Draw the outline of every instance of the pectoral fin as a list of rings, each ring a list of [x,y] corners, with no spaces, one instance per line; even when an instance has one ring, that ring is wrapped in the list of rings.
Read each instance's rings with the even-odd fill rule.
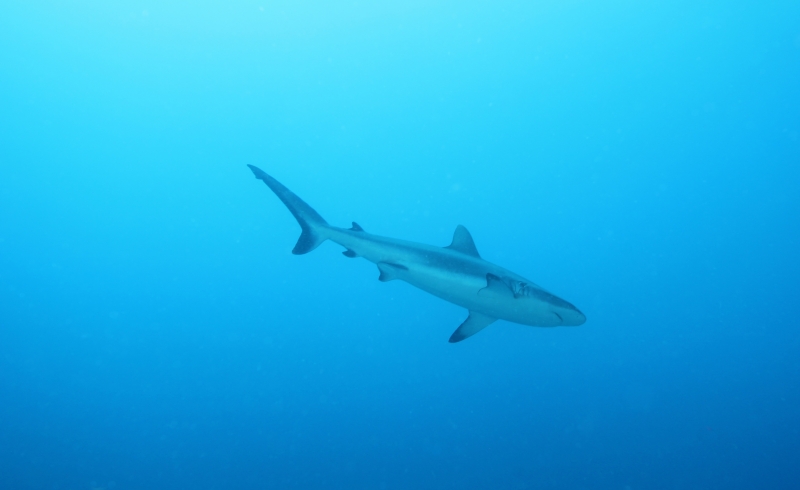
[[[450,343],[455,343],[463,340],[475,334],[495,321],[497,319],[474,311],[470,311],[467,319],[454,331],[449,340]]]

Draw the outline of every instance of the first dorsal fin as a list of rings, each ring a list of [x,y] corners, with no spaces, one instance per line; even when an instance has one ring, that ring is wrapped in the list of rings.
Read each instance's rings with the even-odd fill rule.
[[[445,247],[477,258],[481,258],[473,240],[468,230],[463,225],[458,225],[454,233],[452,242],[449,246]]]
[[[364,229],[359,225],[355,222],[352,222],[352,226],[350,229],[350,231],[364,232]]]

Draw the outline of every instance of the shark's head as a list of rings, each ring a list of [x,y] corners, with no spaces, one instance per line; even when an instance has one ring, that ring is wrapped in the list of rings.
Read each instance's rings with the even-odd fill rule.
[[[503,282],[512,290],[515,300],[526,305],[530,317],[529,324],[534,324],[542,326],[579,326],[586,322],[586,316],[570,303],[535,285],[528,283],[505,278]]]
[[[579,326],[586,322],[586,316],[571,304],[554,296],[558,301],[549,303],[549,307],[551,314],[555,316],[560,322],[558,325],[565,326]]]

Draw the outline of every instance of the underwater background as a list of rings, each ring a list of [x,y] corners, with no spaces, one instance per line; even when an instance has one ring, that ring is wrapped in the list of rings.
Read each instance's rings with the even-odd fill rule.
[[[10,1],[0,14],[0,489],[488,489],[705,489],[800,488],[800,5],[795,1],[316,1]],[[521,274],[577,306],[589,320],[581,327],[540,329],[500,321],[458,345],[446,342],[467,312],[399,281],[380,283],[374,264],[344,257],[331,241],[303,257],[289,253],[301,231],[292,216],[245,165],[258,165],[299,195],[333,225],[348,227],[353,219],[371,233],[445,246],[459,223],[470,229],[482,257]]]

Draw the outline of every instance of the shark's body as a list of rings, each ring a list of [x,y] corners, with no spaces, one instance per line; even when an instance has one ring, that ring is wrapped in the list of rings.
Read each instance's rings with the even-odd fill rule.
[[[443,248],[369,234],[354,222],[350,230],[328,225],[321,216],[297,196],[272,177],[256,167],[248,165],[258,179],[264,181],[284,203],[297,220],[303,231],[293,251],[296,255],[310,252],[326,240],[330,240],[346,248],[344,255],[348,257],[362,257],[376,264],[380,272],[379,281],[400,279],[445,300],[469,309],[469,318],[450,336],[450,342],[457,342],[471,336],[498,319],[534,326],[575,326],[583,324],[586,318],[578,309],[519,275],[482,259],[468,231],[462,225],[457,227],[451,245]]]

